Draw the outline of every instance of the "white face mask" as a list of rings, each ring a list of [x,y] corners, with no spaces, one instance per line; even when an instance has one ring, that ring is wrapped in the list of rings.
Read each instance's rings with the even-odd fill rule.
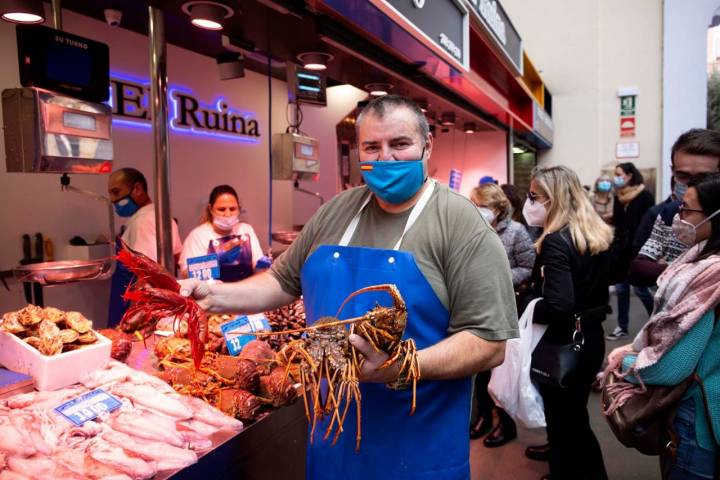
[[[720,212],[720,209],[706,218],[696,225],[680,218],[679,214],[676,214],[673,219],[672,228],[673,231],[678,240],[689,247],[695,245],[697,238],[697,228],[710,220]]]
[[[485,207],[477,207],[478,210],[488,223],[488,224],[492,224],[496,216],[494,212],[490,209]]]
[[[532,227],[543,227],[547,215],[547,211],[545,207],[549,200],[543,203],[536,201],[532,201],[528,198],[525,202],[522,213],[528,225]]]
[[[216,228],[222,231],[230,231],[235,225],[239,223],[239,217],[236,215],[229,217],[222,217],[218,216],[213,218],[213,223]]]

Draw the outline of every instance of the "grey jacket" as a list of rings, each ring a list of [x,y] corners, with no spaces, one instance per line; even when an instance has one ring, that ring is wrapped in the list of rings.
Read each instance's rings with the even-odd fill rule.
[[[535,261],[536,255],[535,247],[525,227],[521,224],[512,220],[508,217],[496,225],[496,231],[499,236],[506,251],[509,261],[511,269],[513,286],[516,287],[530,279]]]

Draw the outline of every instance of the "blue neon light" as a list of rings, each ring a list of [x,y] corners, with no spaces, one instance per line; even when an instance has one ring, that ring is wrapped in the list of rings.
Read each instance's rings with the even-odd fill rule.
[[[169,107],[169,122],[170,130],[175,134],[183,136],[201,136],[218,139],[223,139],[253,144],[261,143],[258,137],[248,136],[221,131],[199,130],[192,126],[188,127],[177,125],[179,107],[178,101],[175,97],[175,93],[182,93],[197,99],[191,89],[181,86],[172,86],[168,89]],[[232,109],[222,110],[222,103],[229,107],[224,97],[217,97],[213,106],[198,102],[199,107],[211,111],[217,111],[219,115],[226,112],[229,117],[233,115],[249,120],[256,120],[254,112]],[[141,106],[147,110],[149,102],[149,85],[146,81],[120,73],[111,72],[111,79],[115,79],[143,87],[143,95],[141,99]],[[113,126],[142,129],[152,129],[151,119],[131,119],[117,116],[112,119]],[[109,100],[107,104],[114,109],[114,96],[113,87],[111,82]],[[128,103],[125,107],[125,111],[129,113],[137,112],[137,107]],[[148,117],[151,115],[148,110]]]
[[[297,87],[301,90],[303,90],[313,92],[320,92],[321,90],[320,88],[301,85]]]
[[[319,81],[320,79],[320,77],[315,75],[312,75],[304,73],[297,73],[297,77],[300,78],[306,79]]]

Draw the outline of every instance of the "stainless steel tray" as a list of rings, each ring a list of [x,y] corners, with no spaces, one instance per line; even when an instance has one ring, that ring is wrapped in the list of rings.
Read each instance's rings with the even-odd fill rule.
[[[21,281],[28,281],[35,282],[45,285],[49,285],[62,284],[71,282],[91,280],[102,280],[110,277],[114,271],[115,267],[115,260],[111,257],[92,260],[79,260],[47,262],[24,265],[16,267],[13,271],[14,276]]]
[[[272,240],[276,241],[280,243],[289,245],[296,239],[300,232],[298,231],[279,231],[277,232],[272,232]]]

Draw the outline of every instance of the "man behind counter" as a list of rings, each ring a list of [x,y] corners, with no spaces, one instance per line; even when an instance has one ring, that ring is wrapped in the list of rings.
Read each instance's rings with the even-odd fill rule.
[[[132,249],[145,255],[153,260],[157,260],[155,212],[147,190],[147,181],[141,172],[133,168],[122,168],[112,173],[108,180],[108,193],[116,212],[120,216],[128,219],[120,234],[116,239],[116,251],[120,246],[120,239]],[[112,278],[109,311],[108,327],[114,327],[119,323],[127,307],[127,303],[121,297],[134,277],[122,264],[118,263]],[[172,221],[172,235],[173,251],[176,263],[182,247],[176,223]]]
[[[325,315],[334,315],[345,296],[361,288],[384,283],[396,284],[408,307],[408,320],[405,337],[417,341],[421,380],[418,384],[416,413],[409,416],[412,393],[406,377],[399,377],[399,363],[378,371],[389,355],[376,351],[362,338],[353,334],[349,341],[365,357],[361,372],[362,418],[362,445],[355,453],[355,408],[349,409],[344,430],[335,447],[318,437],[325,427],[318,424],[314,444],[308,446],[307,475],[309,479],[360,479],[377,478],[410,479],[469,479],[469,429],[471,376],[503,362],[506,339],[518,336],[516,310],[508,260],[499,239],[469,200],[428,178],[427,164],[434,142],[424,115],[415,103],[401,96],[384,96],[369,102],[357,120],[360,166],[366,185],[342,192],[318,210],[289,249],[273,263],[271,270],[234,284],[210,285],[194,279],[183,281],[182,293],[194,296],[208,312],[261,312],[292,302],[302,293],[309,325]],[[362,295],[354,298],[343,310],[342,318],[362,314],[374,307],[376,301],[387,302],[387,295]],[[385,387],[391,383],[400,390]]]

